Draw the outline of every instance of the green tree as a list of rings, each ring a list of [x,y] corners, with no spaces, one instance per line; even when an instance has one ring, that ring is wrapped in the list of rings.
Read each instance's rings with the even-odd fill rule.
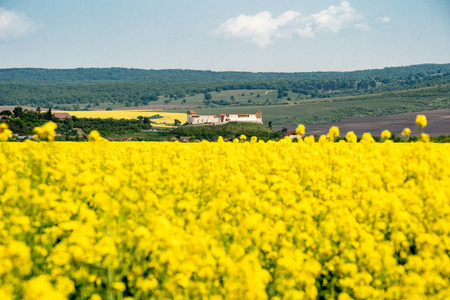
[[[20,118],[22,116],[23,112],[23,108],[21,107],[15,107],[13,111],[13,115],[18,118]]]
[[[209,93],[205,93],[204,98],[206,100],[211,100],[212,99],[212,95]]]
[[[0,115],[10,116],[14,114],[12,112],[8,110],[3,110],[5,111],[0,112]]]
[[[52,120],[52,117],[53,115],[50,107],[49,110],[45,113],[44,118],[46,120]]]

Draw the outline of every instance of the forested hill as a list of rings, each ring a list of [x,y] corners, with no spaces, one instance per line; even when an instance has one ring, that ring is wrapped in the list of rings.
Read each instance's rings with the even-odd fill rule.
[[[191,70],[172,69],[164,70],[153,70],[118,68],[88,68],[66,69],[22,68],[8,69],[0,69],[0,84],[65,84],[126,83],[200,83],[250,82],[272,80],[312,80],[329,81],[370,80],[383,81],[408,80],[437,75],[450,75],[450,64],[423,64],[410,66],[347,72],[309,72],[285,73],[261,72],[257,73],[245,72],[222,72]]]

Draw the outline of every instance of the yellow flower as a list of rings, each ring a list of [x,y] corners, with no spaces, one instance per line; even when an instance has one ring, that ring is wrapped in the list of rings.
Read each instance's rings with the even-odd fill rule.
[[[410,135],[411,131],[409,128],[404,128],[401,134],[403,137],[406,137]]]
[[[304,135],[305,133],[305,126],[303,124],[299,124],[295,132],[296,135]]]
[[[288,140],[249,143],[196,143],[144,142],[106,143],[100,147],[74,142],[38,143],[0,143],[0,299],[66,299],[70,298],[179,299],[318,299],[356,299],[445,298],[448,288],[450,262],[447,251],[450,244],[449,198],[450,166],[450,144],[433,143],[369,144],[331,143],[325,135],[318,144],[311,135],[302,143],[293,143]],[[348,142],[357,140],[354,132],[345,135]],[[368,132],[362,142],[374,141]],[[386,243],[386,232],[390,237]]]
[[[240,139],[241,142],[245,141],[247,139],[246,135],[242,134],[241,134],[239,139]]]
[[[374,143],[375,141],[370,133],[364,133],[362,136],[361,141],[359,142],[364,143]]]
[[[93,130],[93,132],[92,130],[88,136],[88,141],[95,142],[100,141],[104,141],[104,138],[100,136],[99,132],[97,130]]]
[[[12,131],[10,130],[9,129],[7,124],[5,123],[1,123],[0,126],[0,142],[4,142],[8,140],[12,135]]]
[[[356,143],[357,141],[357,137],[354,133],[353,131],[349,131],[346,135],[345,138],[347,142],[352,143]]]
[[[11,292],[6,289],[2,287],[0,287],[0,299],[5,300],[11,300],[13,299],[12,294]]]
[[[338,136],[339,136],[339,128],[336,126],[332,126],[329,131],[327,135],[328,138],[333,139]]]
[[[115,282],[111,284],[113,289],[123,292],[124,290],[125,292],[126,286],[123,282]]]
[[[93,294],[90,298],[90,300],[102,300],[101,296],[97,294]]]
[[[388,130],[384,130],[383,132],[382,130],[381,137],[383,139],[390,139],[391,135],[391,134]]]
[[[426,126],[427,124],[427,120],[425,115],[417,115],[415,122],[417,124],[422,128]]]
[[[25,290],[23,299],[28,300],[51,300],[66,299],[65,293],[57,290],[52,284],[48,275],[40,275],[37,277],[35,277],[25,284]]]
[[[47,122],[47,123],[40,127],[35,127],[33,131],[39,138],[43,140],[52,141],[54,140],[55,133],[56,127],[57,129],[57,124],[51,121]]]
[[[421,136],[421,141],[424,142],[429,142],[430,140],[430,136],[428,134],[422,133]]]
[[[310,144],[316,143],[315,142],[315,137],[311,135],[312,136],[308,136],[304,138],[304,142]]]
[[[326,143],[327,141],[327,136],[323,135],[322,134],[319,138],[318,142],[321,143]]]

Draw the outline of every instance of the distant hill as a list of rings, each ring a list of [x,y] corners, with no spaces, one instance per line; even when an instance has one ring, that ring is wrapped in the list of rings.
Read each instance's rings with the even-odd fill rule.
[[[154,106],[167,109],[178,107],[190,107],[204,113],[208,111],[212,113],[229,111],[234,112],[255,111],[257,107],[264,115],[265,122],[271,121],[274,125],[286,125],[327,123],[347,118],[384,115],[435,109],[450,109],[450,64],[423,64],[410,66],[347,72],[256,73],[246,72],[221,72],[190,70],[151,70],[116,68],[42,69],[33,68],[11,69],[0,69],[0,106],[16,106],[49,108],[61,110],[105,110]]]
[[[127,83],[174,83],[178,84],[187,83],[214,83],[237,82],[248,82],[272,80],[321,80],[325,81],[338,80],[346,81],[351,80],[365,80],[369,79],[386,80],[421,78],[436,74],[450,74],[450,64],[423,64],[401,67],[390,67],[382,69],[377,69],[346,72],[307,72],[285,73],[263,72],[254,73],[250,72],[221,72],[194,70],[168,69],[164,70],[153,70],[121,68],[88,68],[66,69],[20,68],[0,69],[0,84],[66,84]]]

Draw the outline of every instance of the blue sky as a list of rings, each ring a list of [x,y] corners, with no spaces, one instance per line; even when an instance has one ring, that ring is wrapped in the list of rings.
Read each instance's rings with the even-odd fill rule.
[[[161,1],[139,0],[0,0],[0,68],[27,67],[60,68],[95,67],[124,67],[150,69],[189,69],[223,71],[263,71],[284,72],[356,70],[425,63],[450,63],[450,0],[362,0],[334,1],[278,0],[169,0]]]

